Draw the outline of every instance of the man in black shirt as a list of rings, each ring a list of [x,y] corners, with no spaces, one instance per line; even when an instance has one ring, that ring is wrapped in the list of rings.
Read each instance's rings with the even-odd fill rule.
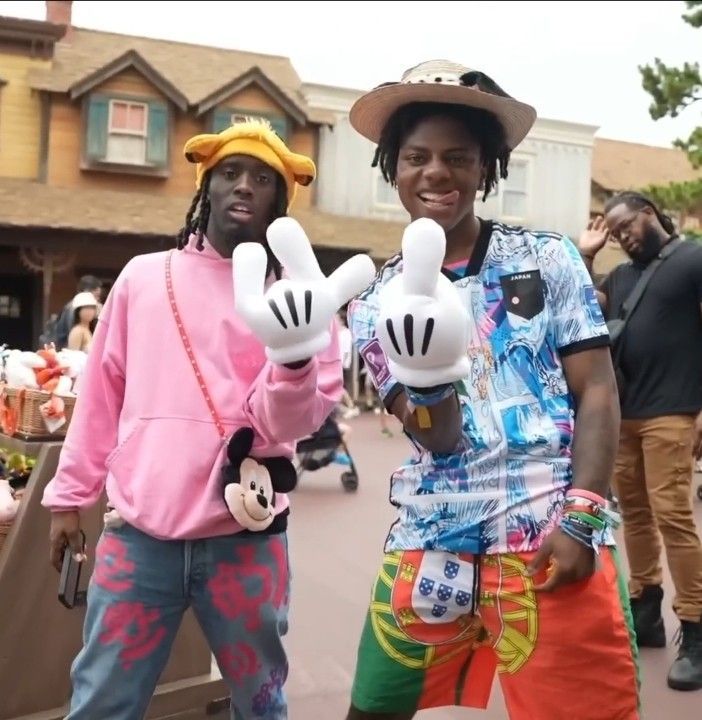
[[[678,690],[702,689],[702,547],[692,512],[691,491],[694,458],[702,457],[702,246],[695,243],[675,240],[677,247],[659,264],[620,339],[619,367],[625,381],[622,385],[620,447],[615,467],[614,484],[623,517],[625,543],[631,571],[630,596],[639,646],[662,647],[667,643],[661,614],[662,590],[661,546],[657,528],[664,539],[667,559],[676,592],[673,607],[681,623],[682,637],[680,651],[668,675],[668,686]],[[607,321],[618,319],[623,305],[647,266],[676,237],[673,222],[648,199],[637,193],[622,193],[606,203],[604,218],[597,218],[580,237],[580,253],[591,271],[595,254],[611,239],[618,242],[631,260],[615,268],[601,283],[598,294]]]

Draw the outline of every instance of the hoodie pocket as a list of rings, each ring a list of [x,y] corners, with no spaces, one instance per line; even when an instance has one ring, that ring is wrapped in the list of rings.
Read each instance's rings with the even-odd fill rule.
[[[220,469],[226,457],[225,446],[213,423],[180,417],[155,417],[141,419],[108,460],[108,469],[119,489],[129,503],[147,512],[156,506],[175,519],[207,504],[216,502],[226,509],[220,498]]]

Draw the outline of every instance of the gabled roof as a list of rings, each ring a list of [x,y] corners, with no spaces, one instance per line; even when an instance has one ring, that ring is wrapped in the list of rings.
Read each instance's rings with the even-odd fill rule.
[[[679,149],[654,146],[596,138],[594,144],[592,160],[592,180],[603,189],[609,191],[639,190],[649,185],[664,185],[674,182],[681,182],[702,178],[702,169],[694,170],[685,153]]]
[[[72,99],[76,99],[115,75],[129,68],[133,68],[143,75],[181,110],[186,110],[188,106],[187,98],[171,83],[156,70],[135,50],[129,50],[123,54],[75,83],[69,89],[69,94]]]
[[[273,85],[286,107],[296,108],[296,116],[315,122],[330,122],[329,114],[308,108],[301,90],[301,81],[289,58],[158,39],[116,34],[79,28],[73,28],[70,42],[57,43],[51,69],[34,71],[31,76],[32,86],[36,89],[62,93],[77,92],[94,80],[100,81],[127,59],[139,63],[139,71],[151,73],[165,87],[170,88],[185,99],[188,105],[199,106],[217,97],[229,87],[242,87],[245,80]],[[258,68],[258,74],[251,74],[254,68]]]
[[[298,104],[293,103],[258,66],[252,68],[247,72],[218,89],[199,103],[195,114],[201,115],[240,91],[252,84],[258,85],[299,124],[304,124],[307,109]]]

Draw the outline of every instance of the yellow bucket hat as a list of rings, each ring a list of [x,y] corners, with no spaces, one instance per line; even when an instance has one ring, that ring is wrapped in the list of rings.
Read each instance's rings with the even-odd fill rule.
[[[183,153],[188,161],[196,164],[196,188],[200,188],[204,174],[224,158],[236,154],[241,154],[255,157],[277,171],[285,180],[287,188],[288,208],[293,203],[298,185],[307,186],[316,178],[316,168],[314,162],[309,157],[292,152],[275,132],[269,123],[263,119],[249,118],[244,122],[236,123],[217,134],[202,134],[193,137],[186,142]]]

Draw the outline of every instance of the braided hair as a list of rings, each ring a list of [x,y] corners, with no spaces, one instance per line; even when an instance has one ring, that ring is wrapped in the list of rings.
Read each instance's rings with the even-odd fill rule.
[[[209,188],[211,175],[209,169],[203,176],[200,187],[195,194],[186,215],[184,225],[179,232],[177,236],[177,247],[180,251],[188,244],[190,236],[194,234],[198,237],[196,246],[199,252],[204,249],[204,243],[203,239],[206,232],[209,221],[210,211]]]
[[[396,174],[400,148],[406,137],[424,120],[430,117],[443,116],[455,119],[463,125],[480,146],[482,160],[486,169],[483,200],[487,198],[490,193],[498,184],[498,180],[507,178],[510,153],[506,143],[504,129],[495,116],[487,111],[462,105],[420,102],[402,106],[390,117],[383,130],[374,156],[372,167],[379,167],[383,177],[391,186],[396,187]]]
[[[177,247],[180,251],[187,246],[191,235],[197,235],[196,247],[198,251],[204,250],[204,239],[208,226],[210,214],[209,188],[211,175],[208,170],[203,176],[201,185],[195,194],[186,215],[184,224],[176,237]],[[276,171],[276,191],[273,212],[270,222],[276,219],[287,215],[288,200],[287,195],[287,186],[283,177]],[[267,273],[273,272],[277,280],[282,277],[282,268],[278,260],[269,249],[268,245],[264,243],[268,259]]]
[[[638,192],[631,191],[627,191],[618,194],[609,199],[606,203],[604,209],[604,213],[606,214],[619,205],[625,204],[628,209],[633,210],[641,210],[646,207],[650,208],[653,211],[664,230],[670,235],[675,234],[676,230],[673,220],[666,214],[659,210],[655,203],[644,195]]]

